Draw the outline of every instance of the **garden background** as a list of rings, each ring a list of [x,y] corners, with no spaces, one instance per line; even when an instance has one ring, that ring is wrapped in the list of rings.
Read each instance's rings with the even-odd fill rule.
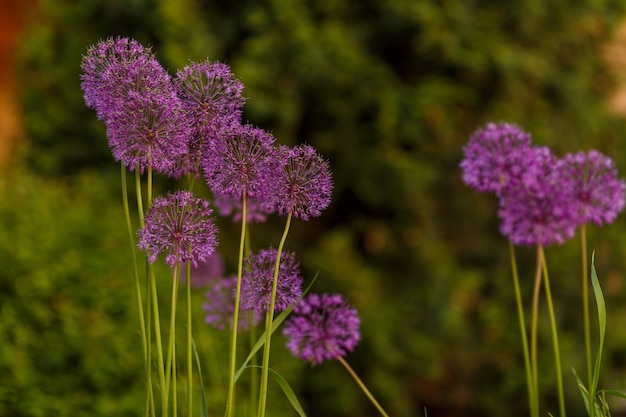
[[[81,59],[88,46],[107,36],[127,35],[153,48],[171,74],[191,60],[224,60],[245,86],[245,120],[272,132],[281,144],[310,143],[331,162],[335,185],[331,206],[321,217],[293,225],[286,248],[297,253],[308,281],[319,272],[314,290],[342,293],[361,314],[363,340],[347,358],[391,416],[451,416],[525,416],[527,405],[523,363],[506,240],[498,234],[497,203],[493,196],[477,194],[461,183],[459,166],[463,147],[472,131],[490,121],[515,122],[533,135],[534,144],[549,145],[559,154],[595,148],[614,159],[622,176],[626,178],[626,107],[619,91],[626,79],[626,5],[623,0],[529,0],[525,1],[345,0],[97,0],[86,2],[5,0],[0,6],[2,40],[0,122],[0,371],[0,416],[137,416],[143,408],[143,371],[131,266],[120,198],[119,168],[109,153],[103,125],[84,104],[79,79]],[[596,264],[607,302],[609,321],[601,387],[626,391],[626,219],[622,214],[613,225],[589,229],[589,247],[596,251]],[[310,417],[375,416],[376,411],[341,367],[332,361],[313,368],[292,357],[277,336],[271,364],[289,380]],[[571,417],[585,414],[570,367],[584,371],[579,247],[576,239],[547,251],[564,355],[566,398]],[[199,290],[195,333],[206,376],[211,415],[221,415],[225,400],[226,358],[220,333],[203,325]],[[542,326],[542,399],[547,412],[557,410],[548,324]],[[220,250],[232,270],[236,258],[237,225],[220,221]],[[534,264],[534,250],[518,249],[525,303],[529,304]],[[295,415],[275,385],[270,387],[269,415]],[[253,229],[270,242],[277,242],[283,226],[278,218]],[[613,401],[614,416],[626,415],[626,403]],[[176,186],[161,179],[160,191]]]

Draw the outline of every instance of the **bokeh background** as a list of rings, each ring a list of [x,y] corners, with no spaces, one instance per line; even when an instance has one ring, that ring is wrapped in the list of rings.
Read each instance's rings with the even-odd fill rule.
[[[535,144],[551,146],[557,154],[595,148],[614,158],[621,172],[626,174],[626,3],[622,0],[473,1],[469,0],[96,0],[80,2],[57,0],[2,0],[0,7],[0,395],[0,416],[139,416],[143,409],[143,372],[130,259],[120,197],[119,168],[110,155],[103,126],[83,103],[79,79],[81,58],[88,46],[107,36],[128,35],[153,48],[171,74],[191,60],[218,60],[228,63],[245,86],[245,119],[272,132],[282,144],[310,143],[331,162],[335,184],[332,206],[319,218],[294,224],[286,246],[300,258],[308,281],[319,272],[314,291],[341,292],[361,314],[363,340],[347,358],[391,416],[474,416],[528,416],[523,363],[506,240],[498,234],[497,203],[491,196],[476,194],[461,183],[459,167],[463,146],[472,131],[490,121],[515,122],[531,133]],[[596,264],[608,305],[609,323],[601,387],[626,391],[626,255],[626,221],[622,215],[613,225],[589,230],[589,245],[596,253]],[[310,417],[376,416],[376,411],[338,362],[310,367],[289,356],[279,335],[274,343],[272,365],[289,380]],[[575,240],[547,251],[561,337],[568,409],[571,416],[585,415],[571,367],[583,372],[583,351],[579,243]],[[197,334],[211,416],[223,413],[226,363],[224,335],[202,325],[202,291],[195,293]],[[540,328],[543,413],[558,412],[548,323]],[[518,248],[525,303],[529,305],[535,259],[533,249]],[[220,238],[227,265],[233,266],[237,226],[223,220]],[[275,416],[296,415],[276,385],[270,386],[269,414]],[[283,219],[273,218],[256,230],[268,242],[278,242]],[[624,401],[611,400],[614,415],[626,415]],[[160,180],[161,191],[177,185]]]

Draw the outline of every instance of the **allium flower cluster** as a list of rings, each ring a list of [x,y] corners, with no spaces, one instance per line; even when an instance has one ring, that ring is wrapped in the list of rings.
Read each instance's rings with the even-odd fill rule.
[[[209,142],[203,155],[203,167],[207,184],[215,195],[229,196],[234,199],[241,200],[244,195],[248,198],[253,198],[263,202],[271,199],[272,193],[273,180],[276,176],[276,154],[273,136],[261,129],[248,125],[241,125],[228,130],[220,139]]]
[[[574,195],[574,201],[576,205],[576,214],[579,225],[590,222],[600,225],[613,222],[619,213],[624,207],[625,182],[617,178],[617,170],[612,160],[595,150],[591,151],[565,155],[564,160],[566,175],[573,179]]]
[[[237,280],[237,276],[229,276],[215,282],[211,289],[206,294],[206,300],[203,304],[203,309],[205,313],[205,322],[219,330],[231,329],[233,324],[233,317],[235,301],[235,293]],[[240,303],[240,318],[238,321],[238,331],[246,331],[250,329],[250,325],[257,325],[261,319],[261,315],[253,309],[246,308]],[[252,320],[246,319],[248,316],[252,316]]]
[[[561,244],[573,236],[577,225],[575,221],[572,188],[573,182],[565,173],[562,162],[552,155],[547,147],[533,148],[526,162],[527,171],[517,180],[501,191],[499,215],[501,219],[500,232],[517,245],[533,245],[540,244],[545,246],[555,243]]]
[[[184,115],[182,103],[176,93],[170,76],[156,59],[150,50],[143,47],[134,40],[125,37],[103,41],[90,48],[82,63],[82,85],[86,104],[95,109],[99,118],[105,122],[109,142],[114,158],[132,170],[138,167],[142,172],[149,167],[158,172],[171,174],[177,163],[188,151],[187,138],[192,134],[188,118]]]
[[[280,147],[280,169],[275,189],[275,203],[277,212],[281,215],[286,215],[290,213],[296,218],[306,221],[311,217],[317,217],[329,205],[333,187],[332,176],[328,161],[324,160],[313,147],[306,145],[300,145],[292,148],[284,146]]]
[[[193,127],[193,134],[190,135],[188,156],[182,160],[177,176],[189,173],[198,174],[202,153],[205,148],[205,144],[220,137],[223,130],[241,124],[241,114],[245,99],[242,94],[243,84],[233,76],[229,66],[224,63],[207,61],[201,62],[192,62],[177,72],[175,84],[178,95],[184,103],[184,107]]]
[[[83,91],[86,105],[90,108],[94,109],[101,120],[106,120],[112,103],[123,98],[124,92],[133,87],[119,80],[128,74],[128,71],[120,71],[119,66],[140,70],[145,66],[157,72],[156,82],[159,83],[164,72],[154,57],[152,51],[133,39],[118,37],[117,39],[109,38],[89,47],[87,54],[83,58],[81,65],[82,72],[81,77],[81,87]],[[137,77],[137,82],[154,81],[154,77],[144,79]],[[146,73],[150,73],[149,69]]]
[[[492,191],[500,198],[499,216],[501,220],[500,232],[517,245],[547,245],[555,243],[561,244],[574,235],[576,227],[591,221],[599,225],[613,221],[624,206],[625,183],[617,178],[617,171],[612,160],[595,151],[568,154],[563,158],[558,158],[546,147],[538,147],[530,145],[530,136],[513,125],[489,123],[484,129],[478,129],[471,137],[464,149],[465,157],[461,163],[464,182],[478,191]]]
[[[164,96],[158,96],[129,94],[128,99],[119,105],[118,110],[106,123],[109,142],[115,160],[121,162],[131,170],[138,167],[142,173],[149,167],[156,172],[172,175],[180,159],[188,153],[187,140],[190,130],[178,99],[174,95]]]
[[[499,124],[489,123],[484,128],[476,130],[471,136],[468,143],[463,149],[465,157],[461,163],[463,182],[480,192],[494,192],[499,193],[513,181],[525,172],[530,150],[530,135],[515,125],[506,123]]]
[[[287,339],[287,346],[294,355],[311,364],[316,365],[327,359],[335,359],[345,356],[348,351],[352,351],[358,343],[361,337],[359,329],[360,321],[357,311],[351,308],[346,302],[341,295],[317,294],[310,294],[298,303],[284,325],[283,333]]]
[[[261,250],[257,253],[250,256],[246,261],[246,266],[242,276],[241,291],[241,303],[247,308],[256,310],[260,312],[266,312],[270,310],[272,288],[277,257],[277,249],[270,248]],[[276,312],[284,310],[298,299],[302,294],[302,278],[299,263],[292,252],[283,252],[281,255],[277,281],[275,304],[274,308]]]
[[[207,200],[195,197],[190,191],[177,191],[164,197],[156,197],[153,202],[145,217],[145,227],[139,230],[139,248],[147,252],[149,261],[153,264],[160,254],[166,253],[165,262],[172,266],[189,261],[197,267],[199,262],[205,262],[214,252],[217,245],[217,229],[210,215],[212,211]]]

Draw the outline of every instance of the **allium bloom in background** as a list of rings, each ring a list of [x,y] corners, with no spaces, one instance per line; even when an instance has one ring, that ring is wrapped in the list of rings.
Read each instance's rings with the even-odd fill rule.
[[[567,174],[564,163],[553,156],[547,147],[537,147],[523,164],[526,170],[520,181],[514,186],[510,186],[505,189],[500,197],[500,203],[499,216],[502,220],[500,231],[516,245],[549,245],[555,243],[561,244],[573,236],[576,228],[575,213],[576,206],[574,201],[573,186],[573,181]]]
[[[272,135],[261,129],[248,125],[244,125],[228,130],[220,139],[209,142],[203,154],[203,166],[206,182],[214,195],[226,195],[236,199],[242,199],[244,192],[247,198],[255,198],[260,201],[266,200],[275,175],[274,165],[275,157],[274,139]]]
[[[292,353],[303,360],[316,365],[327,359],[334,359],[345,356],[348,351],[352,351],[360,340],[360,333],[359,329],[360,321],[357,311],[351,308],[346,302],[341,295],[317,294],[310,294],[298,303],[284,325],[283,333],[287,339],[287,346]]]
[[[247,308],[254,309],[260,312],[269,311],[275,266],[277,257],[277,249],[270,248],[262,250],[246,259],[246,266],[242,275],[241,292],[241,303]],[[282,311],[297,300],[302,295],[302,278],[299,265],[293,253],[283,252],[281,256],[277,281],[275,305],[275,311]]]
[[[165,262],[172,266],[189,261],[195,266],[200,262],[206,261],[214,252],[217,245],[217,229],[210,215],[212,211],[207,200],[195,197],[190,191],[177,191],[164,197],[156,197],[153,202],[145,217],[145,227],[139,231],[139,248],[148,252],[150,262],[154,263],[160,254],[166,253]]]
[[[197,266],[192,265],[190,273],[190,284],[192,288],[202,288],[210,286],[214,282],[223,278],[225,269],[224,265],[224,261],[221,255],[216,251],[208,257],[205,261],[199,262]],[[180,281],[184,286],[186,283],[186,273],[180,274]]]
[[[286,215],[290,213],[295,217],[307,221],[311,217],[317,217],[329,206],[333,187],[331,170],[328,162],[317,153],[314,148],[308,145],[300,145],[292,148],[284,146],[280,147],[280,156],[279,161],[281,165],[277,183],[274,188],[276,209],[280,215]]]
[[[483,128],[478,129],[473,133],[464,149],[464,158],[460,164],[462,171],[462,180],[469,186],[481,192],[492,192],[499,193],[513,181],[521,176],[527,168],[525,165],[530,151],[530,135],[513,124],[505,123],[489,123]]]
[[[218,62],[211,62],[207,60],[203,62],[192,62],[177,72],[175,84],[178,95],[184,103],[185,110],[193,126],[193,134],[189,136],[189,144],[190,152],[181,165],[179,175],[190,173],[198,174],[201,155],[207,141],[216,140],[224,129],[241,124],[241,114],[245,99],[242,94],[243,84],[234,77],[228,65]]]
[[[233,198],[226,195],[214,195],[214,204],[218,211],[220,216],[227,217],[232,215],[232,222],[240,222],[243,214],[242,200]],[[246,223],[264,223],[268,215],[272,213],[272,212],[268,206],[260,204],[256,199],[249,198],[251,199],[247,199],[246,210]]]
[[[576,206],[575,214],[580,225],[590,222],[600,225],[613,222],[624,206],[624,196],[625,186],[624,181],[618,179],[617,170],[612,160],[594,149],[587,153],[583,152],[572,154],[567,154],[564,158],[566,173],[573,181],[574,202]]]
[[[203,309],[205,313],[205,322],[219,330],[231,329],[233,321],[233,317],[235,301],[235,292],[237,280],[237,276],[230,276],[216,281],[212,287],[206,294],[206,300],[203,304]],[[250,329],[250,320],[246,319],[252,314],[252,324],[255,325],[260,321],[261,315],[252,309],[245,308],[240,302],[240,320],[238,320],[238,331],[245,331]]]

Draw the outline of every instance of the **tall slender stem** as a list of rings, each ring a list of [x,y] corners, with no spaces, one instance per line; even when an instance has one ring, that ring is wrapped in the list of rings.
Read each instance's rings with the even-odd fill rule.
[[[146,380],[146,416],[150,415],[150,410],[154,411],[151,377],[150,366],[149,368],[150,358],[148,354],[148,346],[146,330],[146,325],[144,315],[138,265],[133,228],[131,221],[128,197],[128,192],[126,168],[123,164],[120,164],[121,170],[122,198],[126,224],[129,238],[130,248],[133,264],[133,269],[135,293],[139,318],[141,338],[144,357],[144,368]]]
[[[276,260],[273,279],[272,290],[269,309],[266,318],[266,340],[264,345],[261,381],[260,390],[259,413],[258,412],[259,417],[264,417],[265,415],[267,396],[267,390],[269,371],[269,367],[270,347],[272,331],[272,322],[275,306],[276,293],[281,254],[289,231],[292,217],[292,213],[290,212],[287,217],[286,225],[277,250]]]
[[[227,402],[226,417],[232,417],[234,410],[234,390],[235,380],[234,380],[236,364],[236,352],[239,314],[239,310],[243,264],[244,250],[247,220],[247,211],[246,192],[244,188],[242,195],[242,220],[240,242],[237,272],[237,280],[235,294],[235,302],[233,316],[233,322],[231,334],[230,351],[230,363],[229,382]]]
[[[537,392],[534,390],[533,377],[531,366],[528,343],[526,326],[525,322],[523,305],[520,287],[515,252],[513,244],[509,240],[509,248],[511,264],[517,308],[520,330],[522,340],[524,361],[526,376],[530,411],[532,417],[539,417],[539,408]]]
[[[154,324],[157,352],[158,370],[161,389],[162,416],[167,416],[167,412],[168,397],[165,385],[165,376],[162,345],[159,313],[155,274],[151,263],[147,262],[147,273],[149,281],[148,286],[152,298],[149,303],[149,308],[148,315],[152,311]],[[143,206],[143,201],[140,172],[138,165],[135,169],[135,184],[140,225],[142,228],[145,227],[145,216]],[[152,169],[148,168],[148,182],[147,186],[148,192],[148,204],[151,205],[152,185]],[[151,351],[151,339],[148,350]]]
[[[586,366],[589,391],[590,417],[594,417],[595,411],[593,393],[591,389],[593,381],[592,356],[591,349],[590,313],[589,290],[589,280],[588,269],[586,228],[585,224],[582,224],[580,229],[581,249],[582,271],[582,298],[583,306],[584,328],[585,351],[586,357]]]
[[[540,250],[538,245],[537,252],[537,260],[533,292],[532,305],[531,330],[531,365],[533,390],[536,395],[535,402],[536,407],[538,407],[539,390],[538,389],[538,373],[537,350],[537,337],[538,321],[539,297],[542,277],[540,255]]]
[[[546,296],[552,332],[552,337],[555,361],[555,369],[557,377],[557,383],[559,407],[561,417],[566,417],[566,412],[564,396],[563,378],[561,366],[560,351],[558,336],[558,330],[556,321],[550,286],[547,265],[542,245],[538,245],[538,255],[542,266],[544,278],[544,285],[546,292]]]
[[[345,368],[351,375],[370,400],[375,406],[383,417],[389,417],[382,407],[374,397],[366,386],[356,373],[340,355],[337,359]]]
[[[186,275],[187,321],[187,369],[188,401],[188,410],[187,412],[190,417],[193,415],[192,409],[193,405],[193,377],[192,373],[193,369],[192,356],[192,328],[191,285],[190,281],[191,273],[191,264],[188,260],[186,263]]]
[[[177,399],[176,370],[175,325],[177,298],[179,275],[179,264],[177,261],[174,266],[172,290],[171,309],[170,323],[169,342],[167,364],[168,372],[166,382],[166,391],[169,392],[169,385],[170,369],[171,371],[172,396],[173,400],[172,406],[173,408],[173,416],[177,416]]]

